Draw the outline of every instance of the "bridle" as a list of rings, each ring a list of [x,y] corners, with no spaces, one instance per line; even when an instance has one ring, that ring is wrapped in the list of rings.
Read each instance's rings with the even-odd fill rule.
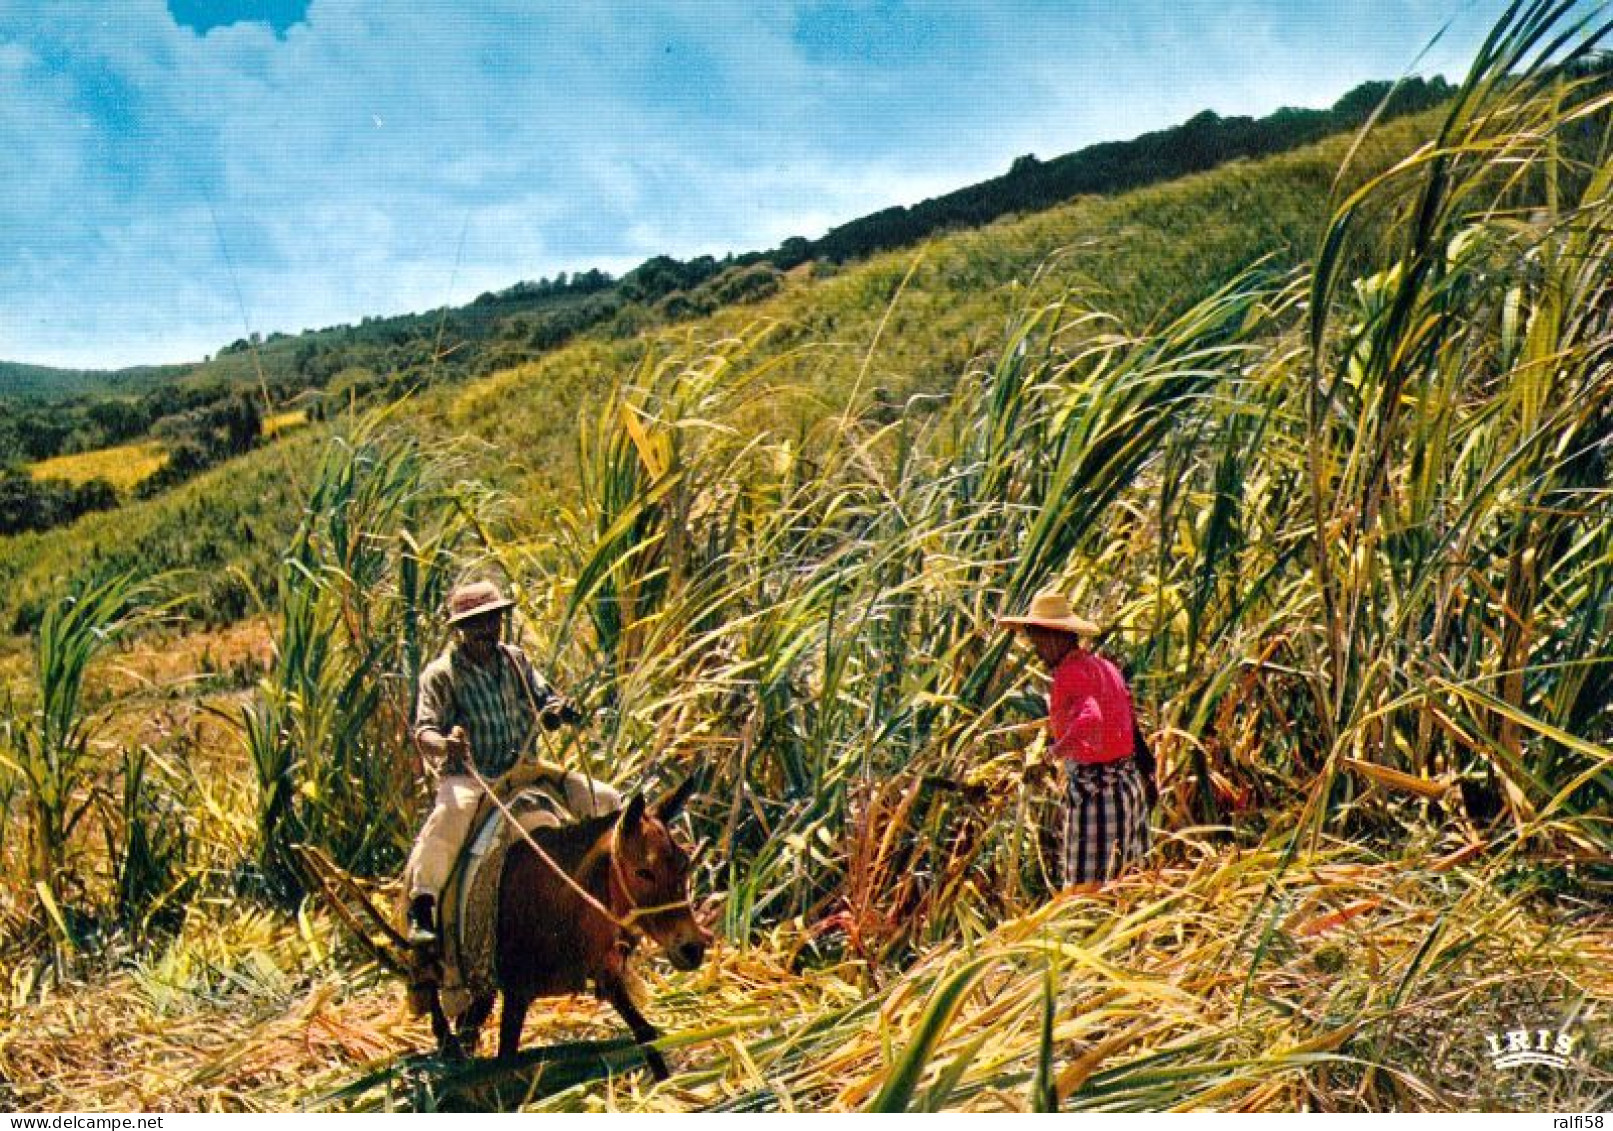
[[[661,914],[681,908],[687,910],[692,918],[694,913],[691,901],[687,895],[678,900],[656,905],[641,905],[636,902],[622,869],[620,848],[617,828],[612,827],[608,852],[610,860],[610,885],[616,889],[629,910],[625,922],[612,918],[625,929],[633,930],[628,924],[635,924],[639,919]]]

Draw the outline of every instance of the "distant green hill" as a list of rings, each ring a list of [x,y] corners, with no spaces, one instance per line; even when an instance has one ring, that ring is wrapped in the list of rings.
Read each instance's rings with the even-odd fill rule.
[[[916,243],[944,231],[979,227],[1004,216],[1044,210],[1081,195],[1109,195],[1207,170],[1234,160],[1274,155],[1361,125],[1381,105],[1385,119],[1424,109],[1449,96],[1451,87],[1438,77],[1394,85],[1384,82],[1363,83],[1326,110],[1283,108],[1263,118],[1221,117],[1207,111],[1178,126],[1119,142],[1102,143],[1044,161],[1025,154],[1003,175],[909,207],[895,206],[836,227],[818,239],[793,238],[770,250],[682,261],[656,256],[618,280],[596,270],[515,285],[458,308],[364,319],[358,324],[236,340],[201,363],[96,372],[0,363],[0,396],[57,399],[138,393],[162,384],[263,386],[272,400],[284,402],[311,390],[323,390],[343,401],[441,380],[481,375],[540,356],[585,330],[602,327],[616,336],[630,336],[648,325],[682,321],[770,295],[779,288],[778,275],[812,259],[843,263]],[[59,454],[34,445],[31,459]],[[0,464],[6,460],[4,428],[0,426]]]
[[[1017,159],[1007,174],[907,208],[896,207],[846,224],[803,246],[804,257],[840,261],[914,243],[941,230],[977,226],[1011,213],[1039,210],[1082,195],[1108,195],[1201,172],[1237,159],[1274,155],[1362,125],[1375,110],[1386,120],[1427,109],[1449,97],[1454,89],[1437,75],[1433,80],[1410,79],[1402,83],[1370,82],[1353,89],[1326,110],[1284,107],[1263,118],[1222,117],[1206,110],[1183,124],[1125,141],[1101,143],[1043,162],[1030,153]]]
[[[1112,197],[1095,197],[934,239],[920,251],[889,251],[862,263],[790,272],[766,297],[668,327],[639,305],[640,333],[626,319],[464,386],[443,385],[414,398],[408,418],[425,430],[480,440],[467,475],[515,489],[519,507],[529,515],[551,512],[575,473],[576,423],[608,385],[668,338],[724,339],[766,323],[776,327],[763,347],[779,358],[779,377],[822,390],[816,405],[758,404],[758,424],[794,430],[812,414],[836,410],[854,386],[873,398],[945,392],[980,355],[1000,345],[1008,318],[1031,302],[1076,291],[1130,325],[1143,326],[1189,305],[1258,259],[1277,272],[1306,261],[1320,241],[1335,175],[1355,139],[1347,134],[1276,157],[1247,161]],[[198,568],[207,580],[193,613],[229,620],[249,607],[248,588],[272,589],[273,567],[297,513],[293,481],[326,431],[318,424],[288,442],[259,449],[168,492],[49,531],[0,540],[0,630],[30,626],[47,598],[84,570]],[[1432,118],[1423,115],[1381,127],[1358,155],[1354,177],[1382,170],[1429,135]],[[504,301],[496,298],[476,304],[489,317]]]
[[[112,371],[63,369],[0,360],[0,397],[54,399],[91,395],[138,393],[177,379],[190,372],[193,367],[186,365],[172,365],[137,367]]]

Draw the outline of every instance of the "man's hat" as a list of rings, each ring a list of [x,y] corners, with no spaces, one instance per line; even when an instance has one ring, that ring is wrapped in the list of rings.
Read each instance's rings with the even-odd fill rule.
[[[453,625],[490,613],[496,612],[512,606],[514,602],[504,597],[496,584],[489,580],[479,580],[458,586],[450,593],[448,601],[449,611],[447,623]]]
[[[999,618],[999,624],[1009,628],[1039,627],[1078,635],[1091,636],[1098,634],[1098,625],[1074,614],[1067,598],[1062,592],[1046,591],[1033,597],[1028,615]]]

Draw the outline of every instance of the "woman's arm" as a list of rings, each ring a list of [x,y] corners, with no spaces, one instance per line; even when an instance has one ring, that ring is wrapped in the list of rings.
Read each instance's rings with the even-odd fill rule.
[[[1156,761],[1150,746],[1134,714],[1133,719],[1133,755],[1142,778],[1147,802],[1150,807],[1157,803],[1159,795],[1157,783],[1157,768]]]

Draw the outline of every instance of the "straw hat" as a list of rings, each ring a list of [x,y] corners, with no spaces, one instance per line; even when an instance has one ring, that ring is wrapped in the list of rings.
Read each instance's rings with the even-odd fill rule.
[[[1029,614],[1022,616],[1000,617],[999,624],[1012,628],[1039,627],[1078,635],[1091,636],[1098,634],[1099,630],[1097,625],[1073,613],[1067,597],[1061,591],[1043,591],[1032,598]]]
[[[449,609],[448,625],[454,625],[470,619],[511,607],[515,602],[504,597],[496,584],[488,580],[480,580],[458,586],[450,593],[448,601]]]

